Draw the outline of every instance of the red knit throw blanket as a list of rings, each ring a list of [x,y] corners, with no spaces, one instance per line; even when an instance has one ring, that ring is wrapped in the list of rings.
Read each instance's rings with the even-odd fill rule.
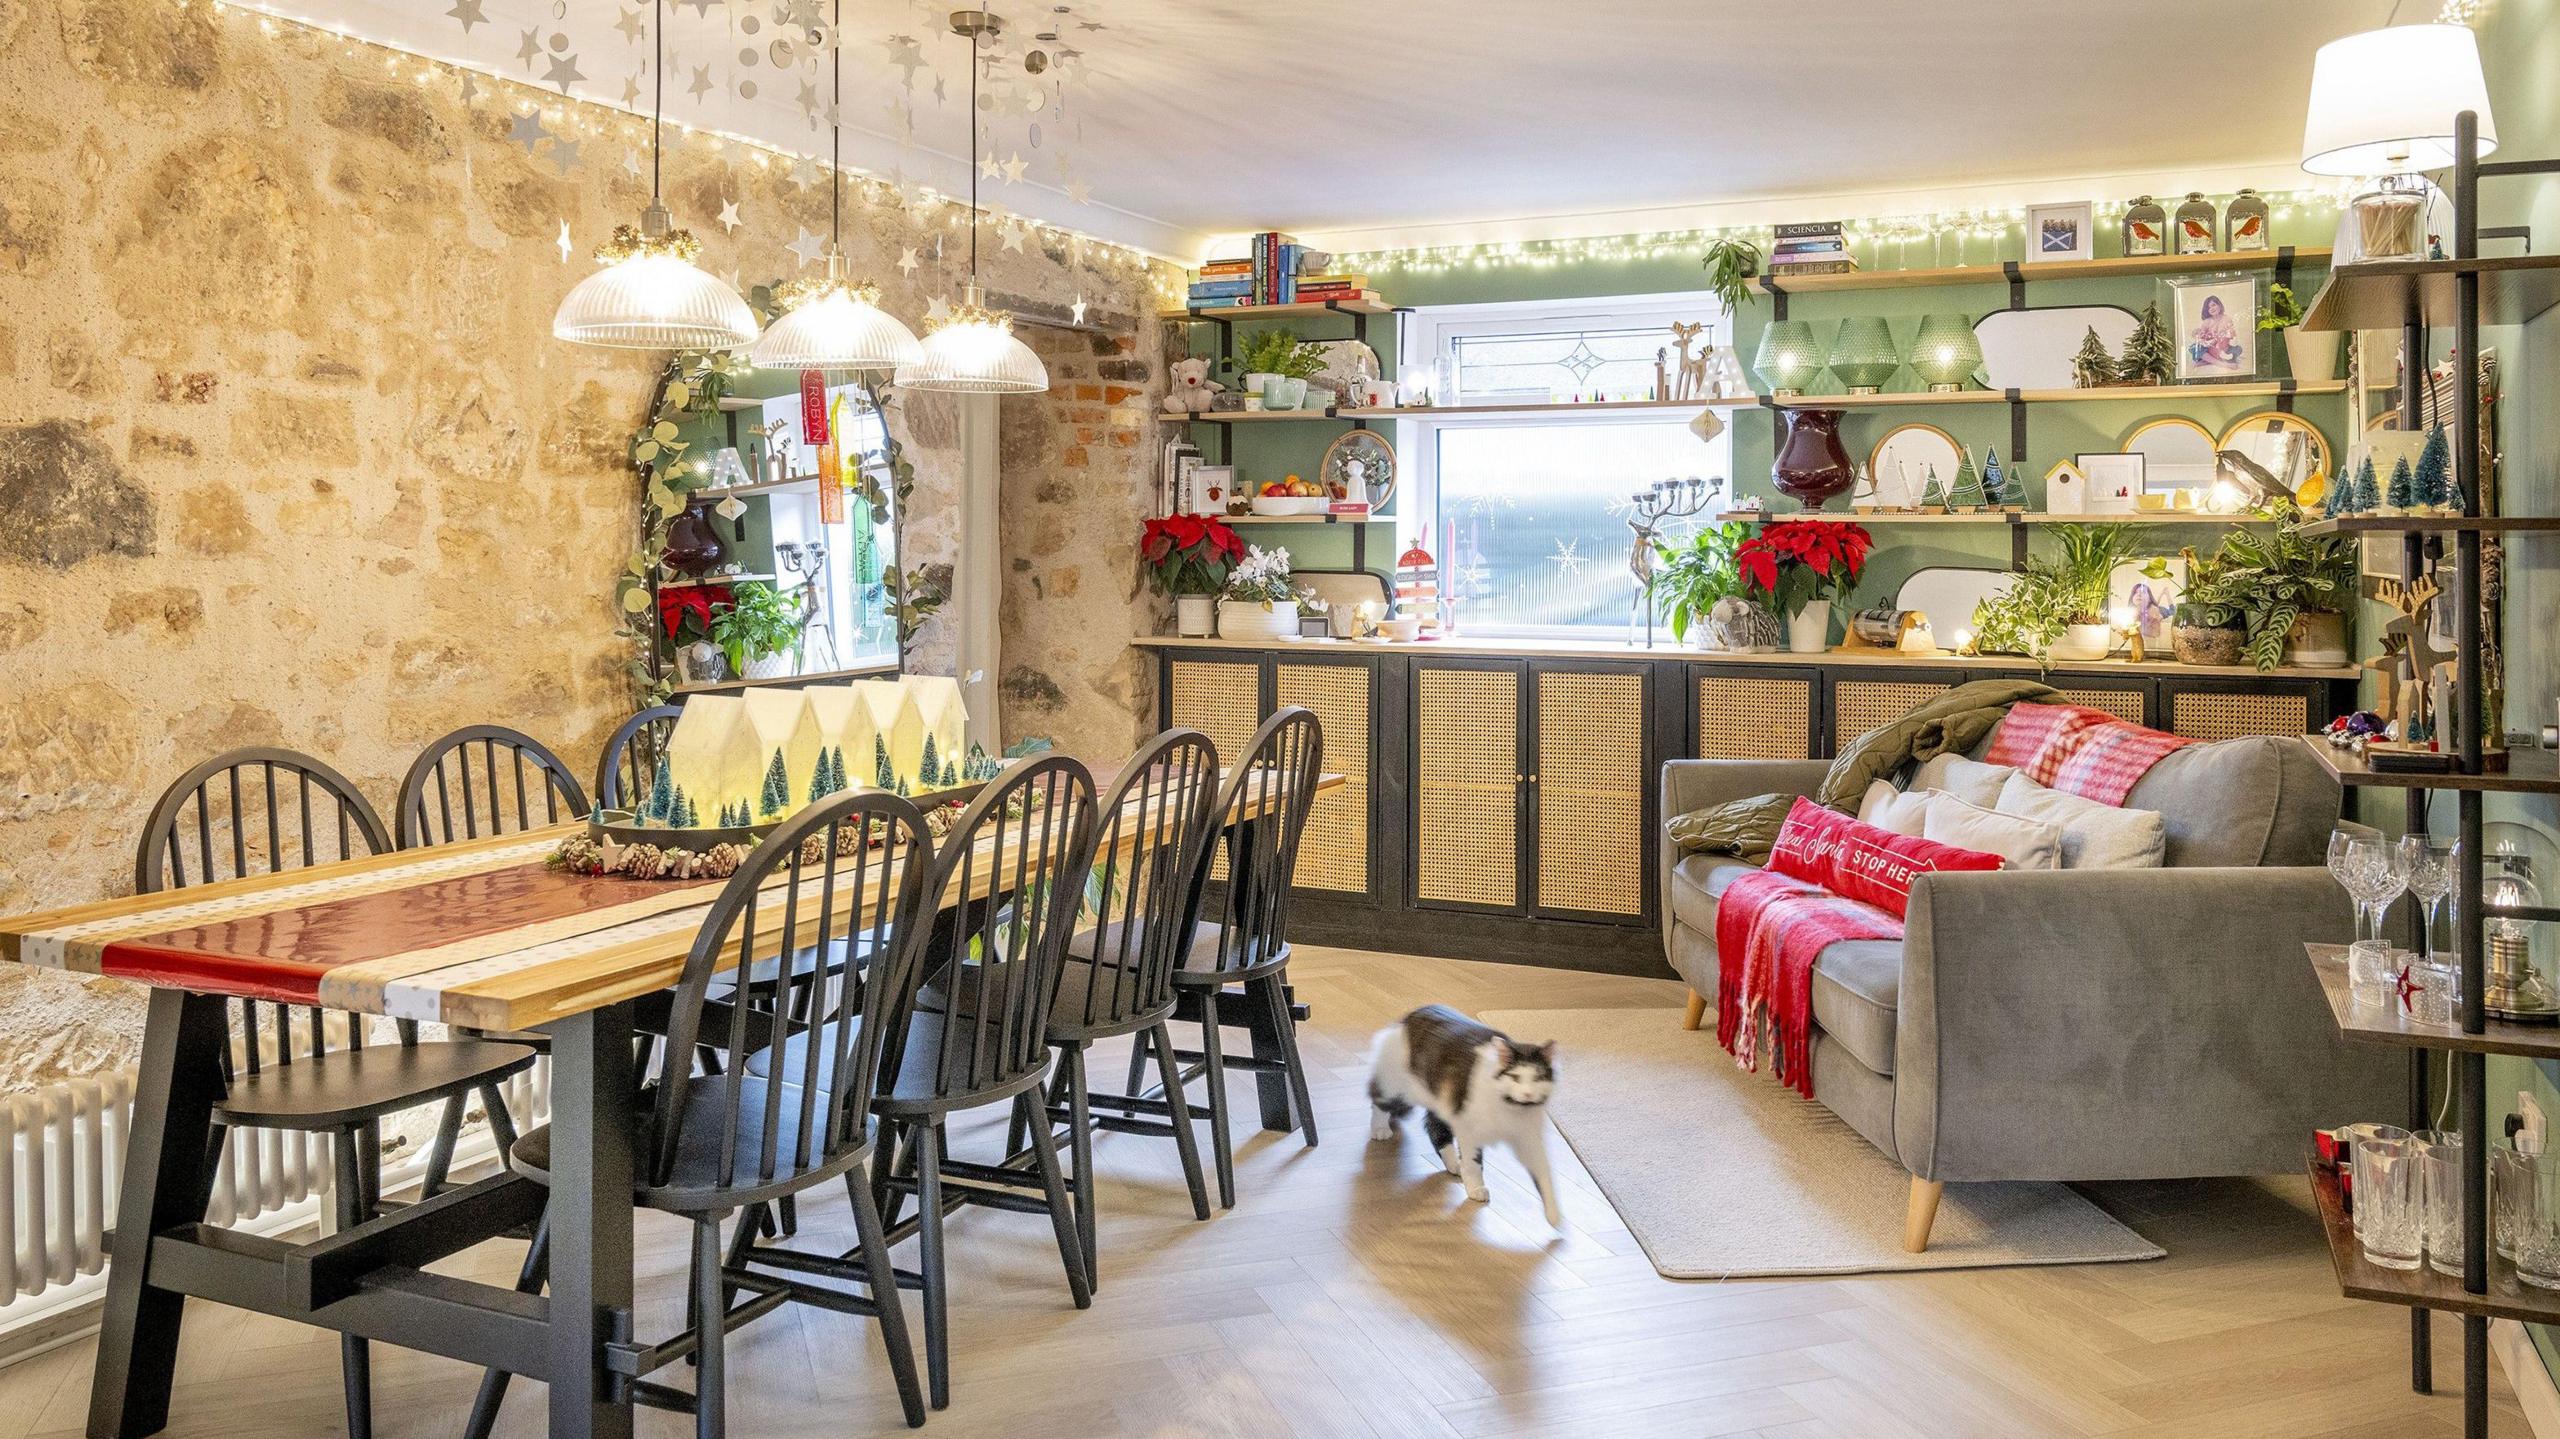
[[[1816,884],[1766,869],[1738,877],[1717,901],[1716,936],[1719,958],[1717,1038],[1745,1070],[1757,1072],[1759,1019],[1766,1014],[1777,1041],[1777,1077],[1810,1100],[1815,1095],[1810,1068],[1811,980],[1816,960],[1825,947],[1841,941],[1902,938],[1903,923],[1882,909],[1833,895]]]
[[[2003,718],[1985,755],[1985,762],[2016,767],[2033,782],[2107,805],[2120,806],[2149,768],[2175,749],[2194,742],[2189,738],[2126,723],[2112,714],[2092,708],[2020,702]]]

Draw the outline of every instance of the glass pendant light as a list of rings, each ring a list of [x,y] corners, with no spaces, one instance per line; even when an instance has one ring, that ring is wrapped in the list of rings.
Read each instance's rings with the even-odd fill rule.
[[[847,280],[841,247],[841,43],[842,0],[837,0],[831,41],[835,110],[832,121],[831,156],[832,229],[823,282],[793,281],[776,288],[775,299],[782,313],[754,344],[749,357],[758,368],[843,372],[893,370],[919,362],[924,355],[913,332],[879,306],[880,291],[874,283]]]
[[[971,195],[970,279],[964,286],[962,300],[923,337],[921,358],[898,369],[895,382],[906,389],[950,393],[993,394],[1045,392],[1049,387],[1047,372],[1037,355],[1012,334],[1010,313],[987,309],[977,275],[977,151],[978,129],[977,88],[979,38],[993,31],[997,22],[983,10],[957,12],[950,18],[953,31],[971,42]]]
[[[602,347],[640,349],[728,349],[751,342],[758,332],[754,313],[732,287],[694,266],[701,248],[690,232],[676,229],[659,195],[663,116],[664,0],[657,0],[657,93],[652,132],[652,198],[639,227],[617,226],[612,238],[594,252],[603,269],[574,286],[555,313],[553,332],[557,339]]]

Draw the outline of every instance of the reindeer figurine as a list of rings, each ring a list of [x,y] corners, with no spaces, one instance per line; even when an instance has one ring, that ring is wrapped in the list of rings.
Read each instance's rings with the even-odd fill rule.
[[[2388,651],[2397,638],[2400,662],[2393,665],[2391,675],[2400,681],[2397,707],[2401,741],[2414,744],[2435,727],[2428,682],[2440,666],[2454,659],[2450,652],[2438,648],[2432,643],[2430,609],[2443,592],[2438,582],[2429,575],[2408,584],[2386,579],[2376,583],[2375,598],[2398,611],[2400,615],[2385,626],[2383,641]]]
[[[1698,397],[1704,386],[1707,355],[1703,352],[1693,358],[1690,347],[1705,330],[1705,324],[1674,322],[1670,327],[1677,349],[1678,361],[1673,389],[1665,398],[1685,400]]]

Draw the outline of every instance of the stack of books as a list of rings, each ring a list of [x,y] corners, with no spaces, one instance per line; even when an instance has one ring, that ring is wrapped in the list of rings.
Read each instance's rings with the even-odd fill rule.
[[[1858,267],[1846,248],[1841,224],[1836,222],[1777,225],[1775,232],[1776,244],[1768,266],[1768,273],[1775,276],[1851,273]]]
[[[1248,256],[1215,259],[1205,263],[1189,288],[1188,302],[1193,310],[1245,308],[1258,305],[1275,305],[1374,298],[1365,275],[1330,273],[1333,256],[1305,248],[1293,237],[1281,232],[1263,232],[1252,237]]]

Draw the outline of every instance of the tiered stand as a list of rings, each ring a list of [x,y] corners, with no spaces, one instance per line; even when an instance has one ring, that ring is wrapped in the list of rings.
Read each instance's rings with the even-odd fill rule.
[[[2560,172],[2560,160],[2483,163],[2478,157],[2477,116],[2466,111],[2456,119],[2453,256],[2445,260],[2382,261],[2339,267],[2306,313],[2305,328],[2340,331],[2403,329],[2403,426],[2418,427],[2431,328],[2453,330],[2454,400],[2450,429],[2465,510],[2459,517],[2325,520],[2304,527],[2309,534],[2401,529],[2405,574],[2417,578],[2431,537],[2452,535],[2460,577],[2453,769],[2439,773],[2380,772],[2309,740],[2345,784],[2404,787],[2411,830],[2426,827],[2428,790],[2455,790],[2460,844],[2456,926],[2461,975],[2459,1024],[2451,1027],[2416,1026],[2395,1012],[2359,1009],[2346,992],[2342,962],[2334,945],[2309,947],[2342,1032],[2352,1040],[2410,1046],[2410,1126],[2429,1126],[2427,1050],[2450,1050],[2463,1151],[2463,1265],[2458,1283],[2427,1268],[2405,1273],[2382,1270],[2365,1262],[2341,1207],[2335,1179],[2314,1167],[2314,1184],[2340,1284],[2348,1296],[2412,1306],[2412,1384],[2420,1393],[2432,1390],[2427,1314],[2438,1309],[2461,1314],[2464,1340],[2464,1434],[2470,1439],[2488,1435],[2488,1324],[2491,1317],[2560,1324],[2560,1294],[2521,1287],[2508,1263],[2492,1263],[2488,1233],[2485,1059],[2491,1053],[2560,1058],[2560,1031],[2488,1022],[2484,1013],[2483,808],[2487,792],[2560,793],[2560,776],[2539,752],[2519,753],[2502,773],[2483,767],[2484,736],[2499,718],[2482,713],[2482,535],[2503,530],[2551,527],[2552,521],[2501,517],[2484,492],[2478,374],[2481,322],[2522,324],[2560,301],[2560,256],[2479,258],[2478,182],[2484,178]]]

